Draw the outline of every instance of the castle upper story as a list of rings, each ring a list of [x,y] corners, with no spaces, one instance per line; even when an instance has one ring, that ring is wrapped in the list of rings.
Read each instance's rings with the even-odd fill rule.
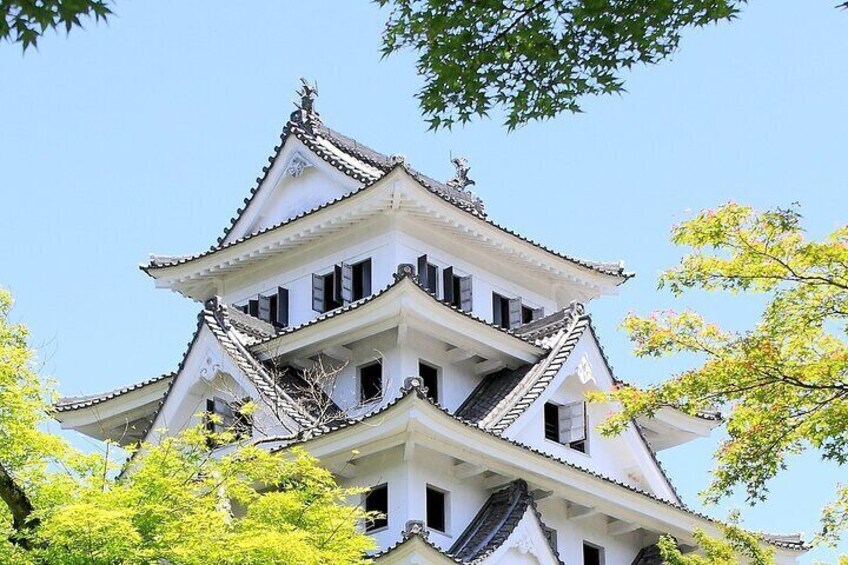
[[[586,303],[599,296],[613,293],[631,276],[621,264],[581,260],[552,250],[494,222],[486,213],[483,201],[469,189],[473,184],[465,159],[454,159],[456,175],[443,183],[414,170],[401,155],[384,155],[326,126],[315,109],[315,89],[304,83],[299,105],[286,124],[279,143],[252,191],[217,243],[205,252],[186,256],[154,256],[141,268],[154,279],[157,287],[168,288],[202,303],[214,296],[280,328],[299,325],[322,314],[367,297],[390,285],[400,264],[415,265],[421,284],[440,300],[504,328],[513,328],[557,311],[573,301]]]

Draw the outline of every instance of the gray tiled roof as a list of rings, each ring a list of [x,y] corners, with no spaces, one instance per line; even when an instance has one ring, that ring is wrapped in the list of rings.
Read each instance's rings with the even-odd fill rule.
[[[589,324],[588,316],[579,314],[583,310],[574,304],[567,313],[567,321],[553,340],[549,353],[534,365],[528,365],[512,371],[502,371],[486,376],[457,410],[457,415],[498,433],[505,431],[545,390],[567,360]]]
[[[541,457],[618,487],[672,507],[709,522],[721,524],[721,522],[705,514],[695,511],[678,500],[668,500],[653,493],[548,453],[531,446],[483,428],[479,425],[461,418],[442,407],[427,395],[420,386],[404,386],[401,390],[401,395],[376,409],[356,417],[300,432],[291,436],[283,437],[270,437],[258,442],[280,442],[280,445],[271,450],[275,452],[308,442],[319,437],[334,433],[380,417],[406,398],[412,395],[432,406],[446,416],[470,428],[497,439],[507,444],[518,447],[533,455]],[[807,548],[803,541],[795,542],[801,539],[799,535],[759,534],[765,542],[778,547],[799,551]]]
[[[596,272],[621,278],[621,283],[632,277],[632,273],[626,273],[621,262],[600,262],[584,260],[560,253],[488,219],[481,200],[471,193],[435,180],[408,166],[401,160],[378,152],[326,126],[313,114],[312,121],[304,122],[302,115],[296,112],[284,127],[280,142],[263,171],[245,200],[216,244],[206,251],[192,255],[170,256],[152,256],[148,265],[141,267],[147,272],[152,269],[183,264],[237,244],[302,218],[347,198],[365,189],[397,167],[401,167],[425,188],[452,204],[504,232],[555,256]],[[364,185],[350,193],[285,221],[224,243],[234,227],[253,200],[290,135],[301,141],[323,160]]]
[[[505,488],[492,494],[447,553],[463,563],[478,563],[496,551],[509,537],[529,508],[540,519],[527,485],[523,480],[516,480]]]
[[[355,180],[367,184],[381,177],[399,164],[399,160],[375,150],[324,125],[315,113],[304,115],[296,111],[285,125],[281,134],[279,144],[274,148],[274,152],[268,159],[269,164],[263,167],[262,174],[251,189],[249,197],[245,199],[243,207],[239,208],[218,243],[222,243],[250,204],[274,163],[279,156],[289,136],[295,137],[326,162]],[[479,213],[484,213],[482,203],[478,198],[434,180],[408,167],[411,174],[420,178],[429,189]]]
[[[229,319],[232,324],[244,337],[247,345],[275,336],[277,331],[273,324],[261,319],[243,312],[237,308],[228,308],[227,311]]]
[[[631,565],[663,565],[666,563],[662,557],[658,546],[654,544],[641,549],[634,560]]]
[[[168,373],[104,393],[91,395],[64,397],[57,402],[53,406],[54,411],[60,413],[91,407],[106,401],[136,390],[139,390],[153,384],[165,381],[166,382],[173,379],[176,373]]]

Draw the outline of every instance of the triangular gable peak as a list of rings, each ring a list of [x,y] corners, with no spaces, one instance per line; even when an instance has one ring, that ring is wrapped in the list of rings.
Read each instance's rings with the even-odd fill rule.
[[[450,549],[449,554],[463,563],[508,564],[549,565],[559,565],[560,561],[552,545],[526,482],[519,480],[492,494]]]
[[[221,243],[226,244],[291,219],[362,188],[363,184],[333,167],[317,155],[295,136],[289,135],[285,140],[277,156],[272,160],[264,179],[258,186],[255,193]]]
[[[383,154],[324,125],[315,107],[316,89],[303,80],[299,104],[284,127],[277,146],[245,202],[245,206],[239,209],[217,244],[224,245],[354,191],[384,176],[395,166],[404,162],[403,156]],[[442,183],[411,169],[412,173],[428,188],[454,199],[459,204],[484,215],[483,203],[471,193],[463,190],[459,179]]]
[[[596,391],[610,391],[618,384],[607,363],[588,316],[581,316],[569,332],[563,332],[567,346],[567,359],[554,371],[547,371],[518,398],[502,420],[491,425],[505,436],[571,461],[651,492],[657,496],[679,502],[679,497],[653,451],[636,424],[631,425],[619,436],[604,438],[597,429],[610,413],[611,405],[586,402],[586,394]],[[553,419],[558,427],[552,438],[546,434],[547,418]],[[557,412],[557,418],[546,417],[546,405]],[[565,419],[576,432],[562,430]],[[579,434],[570,438],[569,432]]]
[[[74,429],[97,439],[108,439],[124,445],[141,441],[157,442],[160,430],[166,430],[169,435],[199,423],[198,415],[205,410],[205,400],[217,398],[239,402],[249,398],[256,403],[255,426],[266,434],[282,434],[293,433],[313,424],[312,420],[288,394],[277,386],[272,378],[248,350],[248,344],[258,338],[251,328],[230,323],[225,305],[212,304],[198,316],[198,327],[176,372],[105,394],[81,398],[66,398],[56,405],[57,418],[65,428]],[[140,421],[137,412],[143,409],[143,425],[137,430],[128,428],[133,422]]]

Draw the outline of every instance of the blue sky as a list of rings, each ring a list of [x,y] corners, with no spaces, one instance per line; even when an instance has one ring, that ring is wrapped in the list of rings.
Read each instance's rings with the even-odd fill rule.
[[[694,212],[732,199],[764,208],[800,201],[811,236],[820,236],[848,220],[845,135],[848,130],[848,12],[833,9],[833,0],[752,2],[737,22],[688,32],[672,61],[632,72],[625,95],[585,101],[585,114],[564,116],[508,133],[496,118],[450,132],[428,133],[413,96],[420,85],[411,53],[380,61],[379,40],[385,14],[366,0],[341,2],[118,1],[110,23],[44,39],[38,50],[22,55],[18,47],[0,43],[0,201],[3,236],[0,242],[0,283],[18,298],[14,317],[29,324],[45,368],[65,394],[98,392],[174,369],[191,335],[198,306],[172,293],[157,290],[137,266],[151,253],[197,252],[213,243],[260,171],[288,115],[299,75],[318,80],[318,108],[327,123],[387,153],[404,153],[415,166],[438,178],[451,176],[450,154],[468,156],[478,192],[494,219],[565,252],[594,259],[623,259],[638,275],[618,295],[591,304],[602,340],[620,377],[647,384],[685,366],[681,361],[648,362],[634,358],[618,324],[626,312],[693,306],[727,326],[742,328],[756,318],[760,303],[749,298],[694,295],[679,300],[656,290],[657,273],[676,262],[681,253],[668,242],[668,228]],[[811,454],[798,459],[772,486],[771,500],[745,512],[747,526],[766,530],[815,532],[817,515],[841,474]],[[713,441],[704,440],[661,455],[686,502],[700,508],[697,492],[706,485]],[[834,554],[818,549],[803,560],[834,561]],[[709,511],[720,516],[743,500],[734,499]]]

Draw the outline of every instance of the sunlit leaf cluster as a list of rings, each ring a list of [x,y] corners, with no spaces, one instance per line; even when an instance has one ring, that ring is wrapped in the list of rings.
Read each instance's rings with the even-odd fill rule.
[[[140,445],[120,475],[108,453],[88,455],[76,452],[57,437],[42,431],[51,403],[36,371],[24,326],[10,322],[11,296],[0,289],[0,563],[15,565],[124,565],[170,563],[174,565],[224,564],[351,565],[367,562],[364,554],[373,548],[373,540],[360,531],[363,521],[373,517],[360,507],[362,489],[343,488],[305,450],[293,449],[276,455],[251,445],[233,443],[237,436],[229,429],[214,434],[203,425],[164,439],[156,445]],[[213,450],[209,446],[228,444],[228,448]],[[242,409],[252,411],[250,403]]]
[[[753,504],[767,497],[769,481],[786,466],[787,458],[810,448],[818,451],[824,458],[843,465],[848,459],[848,257],[848,226],[843,226],[819,240],[809,238],[801,225],[802,218],[796,207],[762,212],[731,202],[715,210],[704,211],[673,229],[672,241],[690,249],[679,265],[663,274],[659,283],[677,295],[692,289],[757,294],[767,300],[757,324],[743,332],[726,331],[693,311],[655,313],[645,317],[630,315],[623,322],[640,356],[659,357],[675,354],[694,354],[704,362],[660,384],[643,390],[624,386],[612,394],[624,409],[604,425],[604,432],[617,434],[632,417],[653,414],[663,406],[676,406],[691,414],[720,407],[726,414],[727,437],[716,454],[717,465],[705,497],[714,502],[742,486]],[[824,538],[833,541],[845,526],[845,491],[826,516]]]

